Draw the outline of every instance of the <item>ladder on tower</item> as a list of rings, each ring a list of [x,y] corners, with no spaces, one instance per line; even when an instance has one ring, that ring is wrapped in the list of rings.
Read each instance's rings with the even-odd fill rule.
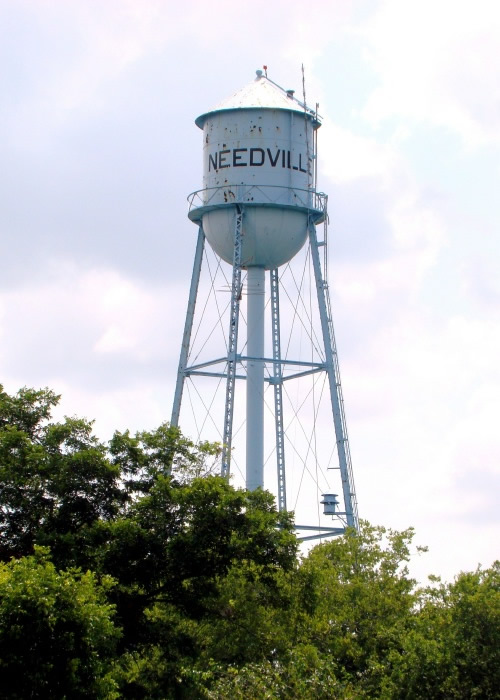
[[[327,263],[327,236],[328,216],[325,202],[324,235],[324,241],[318,242],[315,222],[310,217],[308,229],[310,246],[316,285],[326,361],[326,369],[328,376],[339,463],[344,500],[346,510],[345,515],[348,526],[358,529],[359,525],[358,513],[351,458],[340,376],[340,372],[332,316],[329,288],[326,276],[323,272],[320,259],[319,247],[324,246],[324,261],[323,266],[326,271]]]

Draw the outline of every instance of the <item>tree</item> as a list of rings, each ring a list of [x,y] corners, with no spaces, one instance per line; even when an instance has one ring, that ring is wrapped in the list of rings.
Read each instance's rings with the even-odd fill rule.
[[[204,442],[196,444],[183,437],[178,429],[164,424],[154,431],[143,431],[133,437],[127,432],[116,432],[107,447],[93,435],[93,423],[85,419],[67,417],[61,422],[51,422],[51,411],[61,398],[48,389],[36,390],[23,388],[15,396],[9,396],[0,384],[0,561],[32,554],[34,545],[49,546],[55,563],[61,566],[93,566],[94,528],[127,516],[128,509],[155,486],[159,478],[171,475],[176,484],[210,470],[210,462],[218,451],[218,446]]]
[[[297,547],[290,514],[278,513],[271,494],[235,489],[223,478],[207,475],[219,446],[202,443],[195,445],[166,424],[151,432],[116,433],[107,447],[93,436],[91,422],[69,417],[63,423],[51,423],[50,410],[60,399],[51,392],[22,389],[14,398],[2,392],[2,422],[0,426],[0,466],[2,481],[0,497],[3,558],[30,556],[37,545],[49,545],[54,566],[61,571],[74,566],[94,572],[98,577],[113,576],[117,584],[106,595],[116,609],[116,621],[122,631],[119,650],[123,658],[122,693],[144,698],[153,692],[148,678],[154,678],[160,695],[176,685],[174,670],[198,657],[217,635],[208,633],[208,623],[223,615],[225,581],[236,562],[251,573],[251,579],[257,586],[256,571],[261,589],[275,587],[277,572],[295,568]],[[258,645],[254,645],[254,652],[244,658],[254,658]],[[165,643],[167,634],[173,643]]]
[[[434,584],[422,590],[418,610],[415,615],[413,627],[405,639],[399,652],[393,654],[391,661],[392,670],[386,680],[387,697],[437,700],[444,697],[454,700],[467,700],[471,698],[490,700],[497,698],[500,686],[500,563],[496,561],[490,569],[459,574],[453,583],[444,584],[434,578]]]
[[[108,445],[94,437],[91,422],[75,417],[52,423],[51,411],[60,398],[48,390],[23,389],[11,397],[0,388],[0,561],[0,648],[3,697],[82,697],[163,700],[170,698],[318,698],[399,700],[497,698],[499,681],[499,567],[460,574],[453,583],[418,587],[407,571],[413,529],[397,532],[363,523],[359,532],[349,529],[343,537],[317,546],[299,561],[292,514],[278,512],[271,494],[234,488],[223,478],[211,474],[220,446],[192,442],[166,423],[151,432],[116,432]]]
[[[112,595],[118,607],[118,616],[125,628],[125,640],[136,637],[139,623],[145,610],[159,601],[174,605],[191,619],[199,619],[207,615],[219,593],[219,581],[227,576],[235,561],[248,561],[260,567],[262,577],[272,577],[276,569],[289,569],[295,566],[297,544],[292,531],[293,525],[289,514],[279,514],[269,493],[235,489],[221,477],[196,478],[189,484],[178,483],[169,476],[159,475],[148,493],[131,506],[126,515],[108,523],[102,523],[89,532],[89,548],[95,552],[93,569],[114,576],[119,583]]]
[[[58,572],[47,556],[47,552],[41,549],[34,555],[0,565],[0,672],[2,680],[1,696],[7,700],[24,700],[28,698],[78,699],[89,698],[112,700],[119,697],[113,675],[116,645],[120,633],[113,623],[113,607],[107,602],[107,594],[113,583],[111,579],[102,578],[98,584],[95,574],[76,571]]]
[[[199,684],[198,691],[202,697],[267,698],[294,699],[338,698],[336,699],[391,697],[384,695],[384,682],[391,670],[391,654],[401,649],[406,633],[412,629],[414,611],[419,598],[416,582],[408,576],[407,566],[413,531],[395,532],[363,523],[360,533],[350,529],[344,537],[316,546],[298,566],[276,574],[273,587],[256,572],[252,582],[247,567],[231,569],[221,584],[224,617],[210,619],[207,625],[208,642],[195,663],[184,670],[184,677]]]
[[[278,660],[247,664],[241,667],[229,666],[206,672],[213,679],[209,687],[200,692],[200,696],[214,700],[222,698],[264,700],[275,698],[283,700],[356,700],[365,696],[349,682],[341,682],[335,677],[330,659],[321,656],[313,646],[304,645],[293,648],[284,656]]]
[[[34,544],[50,546],[55,560],[73,564],[72,557],[78,557],[80,532],[100,520],[110,520],[119,513],[126,497],[120,484],[120,469],[107,458],[106,449],[92,434],[92,423],[84,419],[66,418],[62,423],[50,423],[51,410],[61,398],[47,389],[36,391],[24,388],[11,398],[0,388],[0,560],[32,554]]]
[[[407,562],[409,558],[413,531],[396,532],[362,523],[360,533],[349,529],[343,537],[315,547],[304,562],[299,573],[301,606],[305,614],[297,630],[297,638],[305,638],[331,661],[335,675],[342,681],[351,682],[370,697],[378,697],[383,677],[387,674],[390,654],[394,648],[399,648],[406,632],[417,597],[415,590],[416,582],[408,576]]]

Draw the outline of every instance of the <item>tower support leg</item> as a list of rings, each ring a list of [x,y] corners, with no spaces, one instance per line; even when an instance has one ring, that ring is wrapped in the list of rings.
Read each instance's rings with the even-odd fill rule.
[[[185,371],[189,354],[193,322],[200,277],[200,274],[204,251],[205,237],[201,224],[200,223],[194,261],[185,324],[178,368],[175,392],[170,424],[175,427],[178,427],[179,417],[185,378]]]
[[[228,339],[228,347],[226,381],[226,394],[223,433],[221,476],[228,478],[230,473],[233,413],[234,415],[234,401],[237,355],[238,332],[241,295],[241,261],[242,239],[243,207],[236,204],[236,213],[234,237],[234,244],[230,312],[230,321]]]
[[[265,299],[265,269],[261,267],[249,267],[247,275],[247,375],[246,398],[247,420],[246,449],[246,486],[250,491],[259,487],[263,488],[264,450],[264,325]]]
[[[326,361],[326,368],[328,375],[333,416],[346,516],[348,526],[358,528],[357,506],[348,440],[339,370],[332,319],[329,313],[330,305],[328,286],[322,275],[315,224],[310,219],[308,229],[311,253],[313,263]]]
[[[283,408],[283,395],[280,331],[279,292],[279,272],[277,268],[270,269],[271,305],[273,361],[273,378],[275,421],[276,448],[277,468],[278,498],[278,508],[280,512],[286,510],[285,452],[284,443]]]

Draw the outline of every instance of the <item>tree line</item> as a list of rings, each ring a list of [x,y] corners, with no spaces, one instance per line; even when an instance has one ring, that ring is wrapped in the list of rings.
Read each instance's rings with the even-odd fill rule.
[[[0,695],[4,699],[50,698],[54,700],[207,698],[262,699],[442,699],[498,698],[500,689],[499,628],[500,606],[500,565],[459,573],[451,584],[435,579],[420,587],[407,570],[414,530],[399,532],[363,523],[359,532],[349,529],[343,537],[313,547],[305,557],[299,556],[292,514],[277,512],[272,494],[235,488],[213,473],[219,450],[218,445],[192,442],[166,423],[152,432],[116,432],[107,444],[97,440],[90,421],[70,416],[56,423],[50,414],[61,398],[49,390],[22,389],[12,396],[0,388]]]

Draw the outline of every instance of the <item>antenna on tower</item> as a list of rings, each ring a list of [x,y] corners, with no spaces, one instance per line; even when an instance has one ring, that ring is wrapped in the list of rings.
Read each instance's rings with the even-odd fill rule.
[[[311,168],[312,161],[310,151],[310,141],[308,133],[309,121],[307,117],[307,104],[306,100],[305,77],[304,65],[303,62],[301,66],[302,74],[302,81],[303,103],[305,119],[306,141],[307,167],[309,177],[308,178],[308,187],[315,189],[315,184],[314,180],[311,176],[314,172],[314,168]]]

